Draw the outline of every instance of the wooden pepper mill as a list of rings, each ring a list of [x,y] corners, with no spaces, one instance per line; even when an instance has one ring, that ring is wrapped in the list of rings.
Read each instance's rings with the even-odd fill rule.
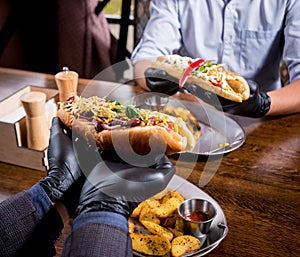
[[[48,123],[45,110],[46,94],[42,92],[38,92],[32,91],[34,92],[29,92],[22,95],[20,99],[23,105],[26,115],[27,140],[27,146],[32,149],[39,150],[44,150],[48,145],[50,132],[48,127]]]
[[[68,67],[63,67],[62,71],[60,72],[55,75],[55,79],[59,92],[59,101],[64,102],[62,101],[66,101],[69,98],[77,95],[78,78],[78,74],[74,71],[70,71]]]

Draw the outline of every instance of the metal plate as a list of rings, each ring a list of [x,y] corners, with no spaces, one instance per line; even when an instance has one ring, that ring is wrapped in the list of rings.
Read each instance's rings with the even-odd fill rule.
[[[197,251],[184,256],[203,256],[207,254],[217,247],[226,236],[228,232],[228,228],[226,220],[224,213],[222,209],[216,201],[210,196],[199,188],[182,178],[176,175],[175,174],[166,189],[174,190],[178,191],[185,199],[192,198],[201,198],[209,201],[217,208],[217,213],[215,218],[211,226],[211,228],[206,238],[201,238],[200,240],[202,244],[201,248]],[[134,252],[134,256],[144,257],[149,255],[143,255],[137,252]],[[140,231],[143,231],[143,228],[140,228]],[[138,223],[135,224],[138,226]]]
[[[183,100],[179,100],[172,97],[167,97],[163,95],[156,94],[152,93],[143,93],[134,97],[133,101],[137,104],[138,107],[151,109],[163,112],[164,105],[170,105],[176,108],[180,107],[189,110],[193,116],[197,119],[200,125],[202,133],[195,146],[194,149],[184,152],[188,154],[194,154],[207,156],[224,154],[237,149],[245,142],[245,131],[238,123],[229,117],[223,112],[217,110],[209,105],[202,102],[191,102]]]
[[[194,115],[199,122],[201,127],[202,134],[193,150],[187,152],[189,153],[201,155],[215,155],[224,154],[235,150],[241,146],[245,141],[246,136],[243,128],[235,121],[222,112],[218,111],[212,107],[189,102],[185,101],[181,101],[184,106]]]

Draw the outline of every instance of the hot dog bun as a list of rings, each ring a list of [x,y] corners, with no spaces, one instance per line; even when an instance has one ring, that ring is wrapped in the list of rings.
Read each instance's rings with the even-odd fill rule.
[[[174,132],[169,132],[165,129],[161,127],[157,126],[151,127],[137,127],[126,129],[109,130],[105,130],[99,133],[96,133],[96,142],[98,146],[102,149],[109,150],[113,150],[125,152],[129,150],[128,146],[132,147],[133,151],[141,155],[145,155],[151,152],[160,152],[164,151],[168,155],[169,155],[183,151],[186,147],[186,139],[179,134]]]

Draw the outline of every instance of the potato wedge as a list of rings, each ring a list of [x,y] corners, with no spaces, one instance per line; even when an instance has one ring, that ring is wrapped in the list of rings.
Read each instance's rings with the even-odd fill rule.
[[[179,236],[173,239],[173,240],[171,243],[171,253],[173,257],[179,257],[191,252],[195,251],[200,249],[201,245],[200,240],[197,238],[189,235],[185,235],[183,236]]]
[[[144,254],[155,256],[162,256],[170,252],[171,248],[171,243],[165,238],[158,235],[154,235],[138,234],[132,233],[134,234],[130,234],[132,241],[132,246],[133,250]]]
[[[145,200],[145,201],[150,208],[154,208],[159,206],[160,205],[160,201],[153,198],[152,198]]]
[[[148,206],[147,205],[146,201],[144,201],[140,203],[133,211],[131,215],[131,217],[135,218],[139,217],[141,211],[144,206]]]
[[[167,229],[163,227],[158,224],[144,220],[141,221],[141,222],[144,227],[148,229],[148,231],[152,233],[153,234],[159,235],[165,238],[170,241],[173,239],[173,233]]]
[[[176,223],[177,217],[175,213],[172,214],[172,215],[164,219],[162,219],[162,223],[161,225],[165,227],[174,227],[175,223]]]
[[[177,217],[175,224],[175,229],[183,233],[184,233],[184,224],[182,219],[180,218],[182,217]]]
[[[135,229],[135,224],[132,222],[128,221],[129,234],[130,233],[134,233]]]
[[[182,202],[186,199],[178,192],[174,190],[172,191],[171,191],[167,194],[161,199],[161,203],[163,203],[167,202],[170,198],[174,197],[178,199]]]
[[[168,230],[169,230],[173,233],[174,237],[182,236],[185,234],[181,231],[179,231],[173,228],[169,227]]]
[[[171,216],[174,211],[177,211],[177,209],[181,202],[178,198],[173,197],[169,199],[164,203],[157,207],[152,209],[152,213],[158,217],[161,218],[167,218],[165,217]]]
[[[155,216],[151,211],[150,213],[150,208],[148,211],[142,212],[141,213],[140,218],[139,216],[139,220],[142,224],[143,222],[144,221],[148,221],[158,224],[160,224],[160,219]]]

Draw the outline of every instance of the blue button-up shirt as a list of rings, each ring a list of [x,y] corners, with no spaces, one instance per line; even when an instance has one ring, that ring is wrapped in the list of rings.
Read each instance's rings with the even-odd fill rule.
[[[139,60],[147,59],[152,60],[157,56],[176,53],[180,48],[184,48],[184,55],[196,58],[201,58],[225,64],[228,69],[238,73],[247,78],[253,79],[259,83],[263,90],[267,91],[281,87],[279,68],[282,58],[287,65],[291,81],[300,79],[300,0],[193,0],[152,0],[150,7],[151,17],[145,29],[143,37],[132,54],[132,63],[134,64]]]

